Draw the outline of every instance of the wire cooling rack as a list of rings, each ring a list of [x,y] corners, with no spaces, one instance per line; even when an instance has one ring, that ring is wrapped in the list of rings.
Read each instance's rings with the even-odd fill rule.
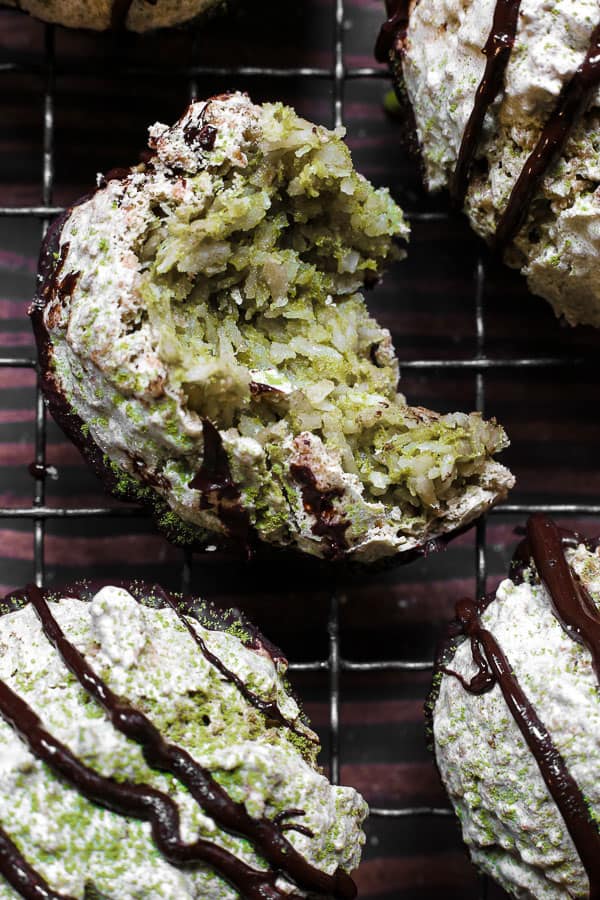
[[[492,371],[584,369],[592,364],[588,355],[514,357],[489,355],[486,338],[485,295],[487,258],[480,252],[474,271],[475,353],[461,358],[411,359],[402,364],[405,372],[425,373],[442,372],[472,376],[477,410],[484,412],[486,405],[486,380]],[[177,74],[188,79],[190,98],[197,96],[199,78],[206,76],[233,77],[247,80],[272,78],[301,80],[305,84],[314,79],[331,84],[332,118],[335,125],[343,125],[345,91],[349,82],[359,79],[380,79],[383,87],[388,76],[380,67],[347,67],[344,53],[346,0],[331,0],[334,48],[332,66],[283,68],[249,66],[227,67],[194,65],[181,68]],[[291,664],[291,671],[323,673],[328,678],[329,736],[329,768],[332,781],[339,784],[342,753],[340,735],[341,675],[345,673],[425,672],[431,668],[431,660],[393,659],[351,660],[342,653],[340,638],[340,607],[343,600],[343,589],[334,587],[330,593],[327,626],[328,653],[324,658]],[[61,208],[53,204],[55,177],[55,89],[56,75],[55,28],[46,25],[41,71],[44,79],[43,106],[43,156],[41,166],[41,205],[0,207],[0,217],[39,220],[43,232]],[[0,507],[0,520],[30,520],[33,528],[33,577],[40,587],[46,582],[45,548],[46,526],[49,520],[141,517],[140,508],[121,506],[71,507],[47,505],[45,479],[39,476],[35,479],[31,506]],[[542,511],[559,516],[600,516],[600,504],[570,502],[566,503],[508,503],[492,511],[491,516],[508,515],[524,518],[533,511]],[[414,817],[443,817],[451,815],[448,808],[431,806],[408,806],[400,808],[376,807],[370,810],[374,819],[410,819]],[[38,385],[35,395],[35,472],[44,473],[46,466],[47,440],[44,402]],[[477,523],[473,566],[476,589],[479,595],[486,590],[487,567],[486,518]],[[26,355],[0,358],[0,367],[7,369],[27,368],[37,371],[37,361]],[[416,210],[408,215],[414,224],[428,225],[445,218],[445,213]],[[195,559],[186,553],[181,569],[181,589],[186,592],[190,587]],[[0,64],[0,73],[21,71],[22,63],[9,61]],[[488,882],[482,877],[479,897],[488,897]]]

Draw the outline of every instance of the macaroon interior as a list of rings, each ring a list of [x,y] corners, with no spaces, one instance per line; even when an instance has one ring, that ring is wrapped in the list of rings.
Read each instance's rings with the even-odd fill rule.
[[[187,412],[210,418],[220,429],[232,429],[259,442],[273,460],[284,437],[310,430],[362,482],[365,500],[402,508],[404,530],[421,531],[428,519],[478,475],[484,462],[505,443],[503,429],[474,415],[455,414],[441,417],[428,411],[408,407],[397,390],[398,368],[389,333],[370,318],[359,289],[376,282],[383,264],[402,255],[397,242],[409,233],[401,212],[385,189],[375,189],[353,169],[350,153],[338,134],[310,124],[279,103],[259,108],[259,120],[247,135],[246,165],[240,166],[227,159],[211,164],[186,180],[184,199],[155,199],[152,219],[136,250],[143,273],[143,310],[130,325],[133,332],[146,317],[159,339],[158,354],[168,367],[171,390],[176,389]]]

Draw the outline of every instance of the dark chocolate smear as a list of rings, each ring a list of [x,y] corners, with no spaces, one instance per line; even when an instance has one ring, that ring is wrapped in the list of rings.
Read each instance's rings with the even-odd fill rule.
[[[287,728],[298,736],[318,744],[318,738],[312,738],[303,731],[297,729],[294,723],[286,718],[280,711],[276,701],[266,701],[251,691],[245,683],[225,666],[219,657],[212,653],[203,639],[192,626],[181,610],[176,600],[159,586],[155,584],[154,591],[158,597],[174,611],[200,649],[203,655],[224,677],[228,681],[234,685],[246,700],[263,714],[265,718]]]
[[[314,473],[308,466],[292,463],[290,467],[290,472],[293,477],[301,486],[304,509],[317,520],[312,526],[312,530],[315,535],[323,537],[328,549],[328,559],[341,559],[348,547],[345,533],[350,522],[341,519],[333,504],[334,499],[343,495],[342,488],[335,488],[323,491],[318,488]]]
[[[481,625],[477,604],[467,598],[458,602],[456,609],[458,625],[463,634],[470,638],[474,661],[478,667],[478,671],[470,683],[448,668],[445,673],[459,678],[464,689],[476,695],[491,690],[497,683],[511,713],[537,763],[545,783],[560,812],[585,869],[590,883],[590,900],[600,900],[600,832],[589,811],[583,794],[569,771],[565,761],[515,676],[508,660],[492,634]]]
[[[406,36],[409,20],[409,10],[410,4],[409,0],[389,0],[386,5],[387,6],[388,18],[381,28],[375,46],[375,57],[378,62],[387,62],[391,51],[392,51],[397,40]]]
[[[505,248],[515,236],[523,223],[533,197],[546,173],[563,151],[574,124],[583,113],[600,81],[600,23],[594,30],[586,57],[569,82],[564,85],[557,102],[543,129],[536,145],[524,166],[513,188],[507,205],[497,225],[495,243],[499,249]]]
[[[134,1],[135,0],[113,0],[111,8],[111,12],[110,27],[114,30],[121,30],[125,28],[127,18]]]
[[[487,59],[484,74],[478,86],[472,111],[463,134],[456,168],[451,189],[456,205],[462,206],[467,190],[470,171],[482,132],[486,113],[502,89],[507,65],[512,52],[517,29],[520,0],[497,0],[491,30],[483,50]]]
[[[191,123],[184,127],[183,131],[186,142],[193,148],[196,146],[206,151],[211,151],[214,147],[217,134],[217,128],[209,124],[204,124],[200,126],[194,126]]]
[[[148,786],[115,781],[98,775],[75,758],[65,747],[43,732],[36,716],[29,710],[29,722],[34,720],[33,729],[27,727],[27,719],[16,719],[4,713],[3,692],[12,693],[9,688],[0,686],[0,711],[26,740],[36,755],[74,784],[91,800],[123,814],[151,821],[154,841],[166,859],[176,865],[203,861],[210,864],[246,897],[253,898],[280,898],[287,897],[275,887],[276,874],[279,870],[302,888],[345,900],[352,900],[357,895],[354,881],[339,867],[332,876],[313,867],[287,840],[276,824],[265,818],[255,819],[248,814],[243,804],[234,802],[207,770],[199,764],[183,749],[165,741],[158,730],[144,714],[116,696],[65,636],[39,589],[33,585],[27,588],[28,597],[39,617],[44,633],[83,688],[104,708],[113,726],[120,732],[141,746],[144,759],[151,768],[168,772],[180,781],[204,810],[226,831],[248,838],[275,870],[262,872],[252,869],[231,854],[205,840],[200,840],[192,845],[183,844],[179,835],[179,815],[176,805],[169,797]],[[13,695],[12,703],[25,705],[17,696]],[[48,752],[47,740],[57,749]]]
[[[203,460],[200,470],[189,484],[191,488],[202,492],[201,508],[213,510],[227,530],[230,536],[242,544],[249,557],[250,553],[252,526],[248,513],[242,505],[240,492],[232,477],[228,458],[218,430],[209,418],[203,418]]]
[[[70,248],[69,241],[62,244],[58,253],[54,252],[52,260],[49,260],[48,271],[42,290],[42,298],[45,303],[52,299],[57,291],[57,287],[61,279],[62,274]]]
[[[250,392],[253,397],[259,397],[264,394],[278,395],[281,396],[283,392],[279,389],[271,385],[260,382],[250,381],[249,386]]]
[[[593,667],[600,682],[600,613],[589,593],[583,584],[574,574],[564,555],[563,541],[559,530],[555,523],[540,514],[530,517],[527,524],[527,543],[541,581],[550,597],[554,614],[565,631],[572,639],[586,647],[591,652]]]
[[[51,889],[39,873],[32,868],[22,855],[17,847],[1,827],[0,830],[0,873],[19,895],[29,900],[74,900],[70,896],[59,893]]]
[[[66,298],[71,296],[75,288],[81,273],[77,271],[71,271],[61,279],[56,288],[56,293],[60,301],[63,302]]]

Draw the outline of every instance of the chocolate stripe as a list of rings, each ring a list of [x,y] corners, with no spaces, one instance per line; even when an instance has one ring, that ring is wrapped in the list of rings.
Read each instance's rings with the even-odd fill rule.
[[[70,896],[59,893],[51,889],[42,876],[29,865],[19,850],[3,829],[0,827],[0,872],[6,880],[17,892],[21,896],[29,900],[74,900]]]
[[[388,10],[388,18],[381,28],[376,43],[374,52],[377,62],[384,62],[388,61],[388,57],[393,48],[396,41],[401,36],[405,36],[409,21],[409,11],[410,5],[409,0],[388,0],[387,6]]]
[[[502,249],[513,239],[523,223],[534,195],[543,177],[562,152],[575,122],[584,112],[594,91],[600,82],[600,24],[593,32],[589,49],[583,62],[569,82],[564,86],[554,109],[544,127],[535,148],[530,155],[513,188],[507,205],[497,225],[495,243],[498,248]]]
[[[517,30],[520,0],[497,0],[492,27],[483,51],[487,58],[485,72],[477,89],[474,105],[463,135],[451,189],[456,204],[462,206],[467,190],[471,166],[482,133],[485,116],[494,101],[502,89],[507,65],[511,55]]]
[[[288,728],[297,735],[315,744],[319,744],[318,736],[297,729],[293,722],[285,717],[281,712],[276,701],[266,701],[251,691],[245,683],[234,673],[229,670],[216,655],[211,652],[202,638],[183,614],[174,598],[162,589],[159,585],[154,585],[153,592],[174,611],[197,645],[206,659],[224,676],[226,680],[235,685],[242,696],[268,719]]]
[[[256,819],[249,816],[243,804],[234,802],[207,770],[201,766],[182,748],[166,742],[156,728],[144,714],[118,698],[94,671],[82,655],[67,639],[38,588],[31,584],[27,589],[28,596],[38,615],[45,635],[57,650],[66,666],[78,680],[82,686],[105,710],[113,726],[124,735],[142,746],[144,758],[150,767],[170,773],[184,785],[199,804],[225,830],[246,837],[275,868],[281,871],[303,888],[345,900],[355,898],[356,892],[353,880],[340,868],[331,876],[313,866],[288,842],[278,826],[266,818]],[[247,868],[247,873],[239,873],[237,885],[241,882],[245,892],[257,879],[257,873]],[[274,883],[275,873],[261,874],[262,886]],[[157,794],[152,788],[139,788]],[[172,802],[164,795],[164,801]],[[183,848],[180,852],[190,852]],[[89,794],[90,799],[97,798]]]
[[[600,900],[600,835],[597,825],[591,817],[583,795],[551,737],[519,683],[511,668],[510,664],[493,635],[481,625],[477,605],[468,598],[457,602],[457,619],[463,633],[470,638],[473,658],[479,670],[469,683],[453,670],[443,669],[446,673],[459,679],[464,688],[471,693],[479,694],[491,690],[497,683],[511,713],[537,763],[545,783],[560,812],[585,869],[590,883],[590,900]]]
[[[531,517],[527,524],[528,545],[531,551],[539,576],[550,597],[554,614],[563,628],[571,638],[587,647],[591,654],[594,670],[600,682],[600,613],[585,587],[574,575],[564,555],[564,539],[555,523],[538,514]]]
[[[544,176],[563,151],[574,124],[584,112],[594,91],[600,82],[600,23],[592,33],[589,47],[584,60],[568,83],[564,85],[554,108],[543,128],[535,147],[529,156],[514,185],[507,204],[497,223],[494,244],[501,251],[511,242],[523,224],[532,200]],[[492,27],[482,52],[487,56],[485,71],[476,91],[474,104],[462,137],[455,170],[450,185],[455,202],[462,207],[467,192],[471,167],[483,129],[486,114],[502,89],[517,30],[520,0],[496,0]],[[409,3],[405,0],[396,0],[390,6],[388,19],[381,29],[376,47],[376,56],[379,61],[386,61],[398,38],[406,35],[409,23]]]

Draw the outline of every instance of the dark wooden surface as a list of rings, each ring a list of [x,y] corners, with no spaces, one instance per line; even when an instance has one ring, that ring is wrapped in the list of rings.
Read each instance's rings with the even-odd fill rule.
[[[566,364],[559,369],[505,367],[485,376],[486,412],[503,422],[514,444],[503,456],[519,479],[512,502],[594,503],[600,497],[597,351],[600,335],[592,330],[563,328],[545,302],[528,294],[521,278],[488,257],[460,217],[415,224],[409,255],[369,297],[372,310],[391,329],[401,359],[469,359],[476,353],[474,271],[481,252],[486,264],[484,353],[493,358],[560,357]],[[189,96],[186,64],[332,67],[334,0],[305,0],[300,4],[249,0],[234,17],[210,25],[195,38],[186,30],[144,37],[97,35],[56,30],[55,151],[56,175],[52,202],[66,204],[90,188],[97,172],[136,161],[144,146],[147,126],[156,120],[171,122],[181,114]],[[359,674],[342,676],[342,781],[357,786],[374,806],[446,803],[423,738],[422,703],[428,688],[428,674]],[[474,591],[475,540],[473,531],[456,540],[446,552],[387,572],[342,577],[341,647],[346,658],[357,660],[428,657],[457,597]],[[327,600],[334,578],[311,565],[273,560],[249,564],[208,554],[193,561],[193,588],[223,604],[242,606],[293,661],[326,656]],[[364,861],[357,877],[361,897],[382,900],[476,900],[479,882],[463,851],[454,821],[428,818],[370,821]],[[45,27],[20,14],[0,9],[0,206],[41,203]],[[45,555],[48,584],[85,576],[145,577],[178,588],[183,555],[158,536],[143,516],[131,519],[51,520],[46,528]],[[402,148],[402,124],[386,117],[382,106],[387,80],[351,79],[345,84],[344,115],[356,166],[377,184],[387,184],[408,211],[445,210],[445,199],[424,196],[416,167]],[[0,356],[35,354],[26,309],[33,293],[41,221],[0,217]],[[34,374],[29,370],[0,368],[0,507],[30,506],[34,482],[27,469],[34,456]],[[326,79],[210,77],[197,79],[199,97],[234,88],[246,89],[254,99],[285,100],[312,119],[331,125],[332,86]],[[54,424],[48,424],[48,463],[57,467],[58,479],[47,481],[47,502],[52,507],[114,506]],[[475,372],[405,370],[401,386],[410,401],[444,411],[475,408]],[[21,585],[32,578],[33,541],[31,520],[0,520],[0,592]],[[382,16],[380,0],[346,0],[345,63],[351,67],[372,65],[372,45]],[[488,519],[487,555],[490,589],[507,570],[519,517],[503,514]],[[328,723],[326,674],[294,679],[326,744]],[[570,525],[595,534],[600,528],[595,520],[581,516],[568,519]],[[492,888],[489,899],[503,896]]]

